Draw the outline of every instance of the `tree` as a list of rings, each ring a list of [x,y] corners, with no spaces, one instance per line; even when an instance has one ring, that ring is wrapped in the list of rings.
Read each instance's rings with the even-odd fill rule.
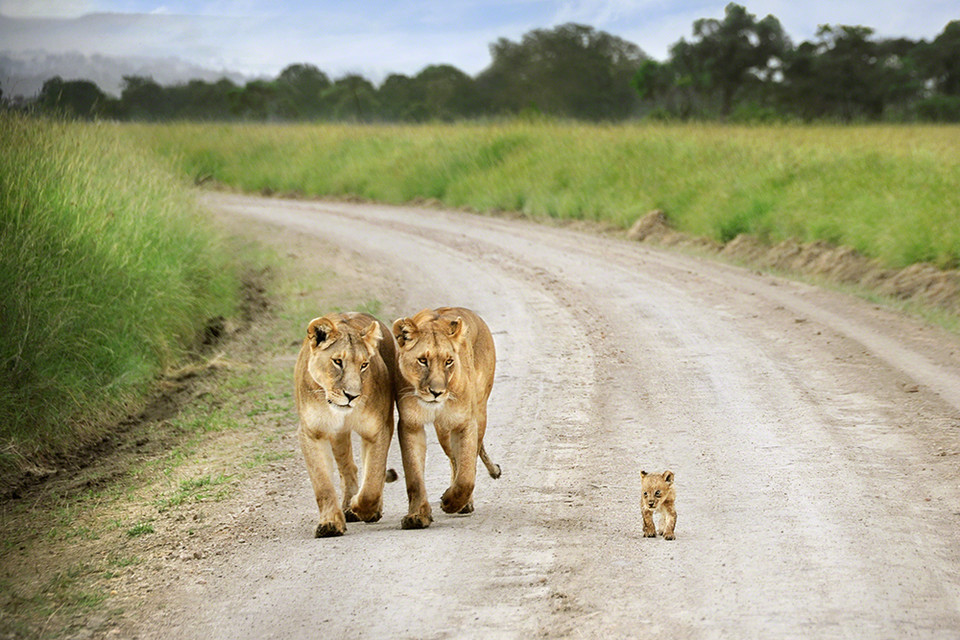
[[[778,20],[770,14],[760,21],[741,6],[731,2],[726,6],[724,20],[700,19],[695,21],[693,27],[694,41],[689,43],[682,39],[670,48],[671,61],[677,72],[677,82],[692,86],[703,94],[716,96],[721,115],[728,117],[738,96],[751,93],[762,93],[762,87],[771,83],[776,77],[781,61],[791,45]]]
[[[283,69],[276,80],[281,99],[288,103],[287,109],[291,111],[298,117],[317,117],[322,111],[321,96],[331,85],[329,77],[315,66],[308,64],[292,64]]]
[[[164,89],[150,77],[136,76],[123,76],[120,104],[120,111],[127,117],[133,119],[159,119],[167,116],[165,94]]]
[[[336,80],[331,87],[323,93],[322,98],[325,113],[336,119],[345,120],[368,121],[378,112],[377,91],[370,81],[360,75],[350,74]]]
[[[859,118],[879,119],[889,106],[905,102],[917,95],[920,85],[912,64],[905,54],[913,47],[906,41],[876,41],[872,39],[873,30],[867,27],[842,25],[838,26],[822,25],[817,32],[818,43],[803,42],[788,59],[783,70],[782,98],[789,108],[805,118],[835,117],[847,121]]]
[[[635,112],[639,99],[630,86],[631,79],[647,56],[634,44],[588,26],[570,23],[548,30],[534,30],[524,35],[518,44],[503,38],[491,45],[492,64],[477,77],[478,88],[489,110],[516,113],[531,106],[550,114],[595,120],[624,118]]]
[[[925,76],[931,81],[936,92],[946,95],[955,96],[960,96],[960,20],[954,20],[947,24],[942,33],[937,36],[931,43],[922,48],[918,55]]]
[[[43,109],[70,117],[85,118],[92,118],[101,114],[107,103],[107,96],[92,82],[84,80],[65,81],[59,76],[55,76],[44,83],[38,97],[38,105]]]

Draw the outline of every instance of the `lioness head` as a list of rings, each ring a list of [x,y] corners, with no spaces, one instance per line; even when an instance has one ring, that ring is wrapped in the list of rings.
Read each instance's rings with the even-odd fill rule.
[[[674,473],[668,470],[661,474],[652,474],[641,470],[642,484],[642,503],[645,509],[654,510],[659,508],[665,499],[672,495],[672,487],[674,479]]]
[[[400,318],[394,322],[393,329],[399,348],[399,367],[401,375],[414,389],[419,400],[425,404],[439,407],[447,400],[456,397],[459,386],[460,354],[464,339],[464,324],[461,317],[438,316],[434,311],[423,310],[412,318]]]
[[[377,349],[383,336],[378,322],[371,322],[362,332],[335,318],[325,316],[310,321],[307,330],[307,339],[310,349],[307,369],[311,377],[323,390],[328,404],[335,409],[349,411],[357,405],[363,393],[364,381],[370,362],[378,353]]]

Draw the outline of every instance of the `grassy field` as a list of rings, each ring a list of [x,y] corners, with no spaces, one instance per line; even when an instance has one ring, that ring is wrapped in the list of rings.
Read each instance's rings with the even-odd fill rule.
[[[237,267],[228,259],[215,234],[200,221],[189,185],[154,156],[137,148],[126,131],[108,124],[71,124],[0,114],[0,280],[3,284],[0,306],[0,473],[42,460],[46,456],[74,450],[99,436],[103,423],[120,415],[147,392],[161,370],[177,362],[193,346],[207,319],[234,312],[239,295]]]
[[[729,126],[710,124],[597,125],[538,122],[526,123],[395,126],[320,125],[220,125],[214,124],[128,125],[123,130],[173,159],[178,169],[197,181],[211,180],[245,190],[312,195],[352,195],[395,204],[425,198],[481,210],[516,210],[534,216],[608,221],[626,227],[651,208],[663,209],[676,229],[725,241],[745,232],[773,241],[790,238],[845,244],[894,268],[927,261],[948,269],[960,266],[960,126]]]

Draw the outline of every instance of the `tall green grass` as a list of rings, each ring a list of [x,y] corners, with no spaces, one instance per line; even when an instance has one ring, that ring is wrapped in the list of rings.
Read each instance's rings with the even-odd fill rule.
[[[238,298],[237,272],[213,231],[202,221],[187,182],[173,173],[151,153],[139,150],[128,133],[108,124],[62,123],[0,113],[0,323],[0,470],[73,449],[97,437],[103,421],[123,411],[144,394],[160,370],[183,357],[210,316],[231,314]]]
[[[530,215],[607,221],[626,227],[650,209],[661,208],[678,229],[724,241],[746,232],[771,241],[792,238],[846,244],[895,268],[923,261],[943,267],[960,267],[960,126],[736,126],[709,124],[594,125],[550,122],[517,123],[404,126],[311,125],[220,125],[214,124],[130,125],[128,132],[145,139],[194,180],[212,179],[247,191],[298,192],[305,195],[353,195],[396,204],[429,197],[451,206],[522,211]]]

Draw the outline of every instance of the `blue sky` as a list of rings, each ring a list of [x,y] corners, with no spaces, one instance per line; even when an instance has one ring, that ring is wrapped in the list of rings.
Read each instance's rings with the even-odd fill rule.
[[[412,0],[343,2],[292,0],[0,0],[0,51],[42,50],[51,53],[79,52],[89,55],[175,57],[212,69],[237,71],[250,75],[274,75],[290,62],[312,62],[333,77],[358,72],[378,81],[391,72],[412,74],[431,63],[449,63],[473,75],[490,64],[488,45],[501,36],[516,40],[525,32],[569,22],[585,23],[634,42],[656,59],[666,58],[668,47],[682,37],[690,38],[692,21],[705,17],[722,17],[727,0],[564,0]],[[959,0],[760,0],[740,3],[759,18],[773,13],[795,42],[812,38],[819,24],[857,24],[873,27],[879,35],[932,39],[952,19],[960,19]]]

